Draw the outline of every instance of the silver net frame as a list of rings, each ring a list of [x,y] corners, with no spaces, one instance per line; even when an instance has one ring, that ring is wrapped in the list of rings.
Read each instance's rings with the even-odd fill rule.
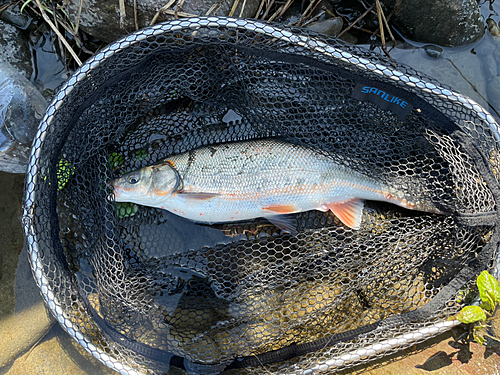
[[[160,373],[165,369],[158,369],[154,361],[135,355],[125,348],[115,349],[120,346],[116,343],[107,343],[104,335],[93,335],[89,332],[101,332],[100,328],[96,326],[88,312],[80,309],[78,316],[92,326],[87,333],[83,333],[75,322],[75,315],[68,312],[62,299],[76,298],[64,290],[54,291],[52,280],[59,278],[71,284],[64,272],[53,265],[49,266],[45,263],[39,243],[45,240],[40,238],[36,225],[37,198],[35,187],[40,181],[45,171],[40,170],[39,160],[43,143],[50,140],[49,128],[55,115],[67,97],[89,73],[96,70],[112,56],[147,38],[178,30],[191,29],[194,35],[200,27],[246,30],[281,40],[309,51],[320,61],[323,56],[326,63],[334,60],[341,64],[369,71],[375,75],[390,79],[394,85],[410,90],[419,89],[420,93],[443,97],[459,106],[465,107],[475,112],[485,127],[489,127],[496,138],[496,144],[500,143],[499,126],[493,117],[475,101],[422,75],[407,75],[397,68],[391,66],[381,58],[377,63],[355,54],[356,50],[350,51],[332,46],[324,39],[311,33],[302,35],[279,26],[246,19],[210,17],[196,17],[162,23],[133,33],[109,45],[84,63],[59,89],[48,108],[38,130],[34,143],[26,177],[23,213],[23,227],[31,265],[36,282],[47,305],[66,332],[88,352],[104,364],[124,375]],[[300,363],[291,363],[275,373],[300,374],[316,374],[349,367],[376,357],[395,349],[400,349],[425,340],[460,324],[457,320],[436,322],[424,327],[413,327],[406,333],[326,360],[305,357]],[[495,276],[499,277],[498,258],[495,263]],[[78,301],[80,306],[85,306],[85,301]]]

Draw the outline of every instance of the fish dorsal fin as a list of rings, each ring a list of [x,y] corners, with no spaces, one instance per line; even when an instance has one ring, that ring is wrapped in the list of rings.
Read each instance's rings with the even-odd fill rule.
[[[326,204],[327,207],[347,226],[353,229],[358,230],[360,229],[364,204],[365,204],[365,201],[361,199],[356,198],[341,202],[337,202]]]

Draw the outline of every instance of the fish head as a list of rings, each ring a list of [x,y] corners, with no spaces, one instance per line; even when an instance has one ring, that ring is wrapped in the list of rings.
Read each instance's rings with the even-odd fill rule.
[[[167,198],[180,188],[180,179],[176,170],[169,164],[163,164],[149,166],[127,173],[111,182],[116,202],[130,202],[153,207],[159,207],[163,205],[166,198]]]

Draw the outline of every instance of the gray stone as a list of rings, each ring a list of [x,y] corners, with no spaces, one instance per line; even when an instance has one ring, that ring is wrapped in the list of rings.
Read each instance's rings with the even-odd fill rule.
[[[348,43],[353,44],[357,44],[358,42],[358,41],[357,37],[348,32],[346,32],[339,38],[342,40]]]
[[[125,16],[124,28],[120,28],[119,0],[82,0],[83,2],[80,24],[81,28],[89,34],[101,40],[109,43],[135,30],[134,17],[133,0],[125,0]],[[220,4],[209,15],[228,16],[235,0],[186,0],[179,12],[181,12],[180,17],[184,14],[205,15],[214,4]],[[137,0],[137,15],[139,29],[149,25],[158,10],[167,4],[170,0]],[[247,0],[242,15],[243,18],[254,18],[260,4],[260,0]],[[80,0],[69,0],[66,6],[67,11],[73,23],[76,24]],[[239,16],[244,2],[241,0],[234,13],[235,17]],[[161,16],[156,23],[166,20],[165,16]],[[176,3],[170,7],[170,10],[176,10]]]
[[[490,18],[486,19],[487,27],[491,35],[495,36],[499,36],[500,34],[500,30],[498,26],[494,20]]]
[[[429,56],[433,58],[438,58],[442,56],[443,50],[443,49],[438,46],[432,45],[428,45],[424,46],[424,49],[428,56]]]
[[[33,18],[28,15],[26,11],[21,12],[21,7],[20,3],[15,5],[11,5],[0,14],[0,20],[4,21],[21,29],[25,30],[32,24]]]
[[[481,70],[482,58],[482,51],[483,47],[477,46],[478,54],[474,55],[467,49],[448,54],[444,52],[442,58],[437,59],[429,57],[423,48],[413,49],[402,49],[396,48],[390,51],[390,55],[399,63],[405,64],[436,79],[441,83],[450,86],[456,91],[473,99],[485,108],[488,108],[484,99],[486,91],[486,86],[487,78]]]
[[[17,28],[0,20],[0,59],[9,63],[13,66],[28,79],[30,79],[33,71],[31,59],[31,53],[27,39],[22,34]]]
[[[477,0],[420,0],[418,1],[403,1],[398,7],[391,21],[406,37],[412,40],[425,43],[430,43],[445,46],[457,46],[464,45],[475,42],[483,36],[484,32],[484,23],[479,8]],[[392,10],[398,0],[383,0],[383,3],[388,11]]]
[[[0,170],[12,173],[25,173],[29,157],[32,142],[35,136],[40,121],[44,114],[47,104],[45,100],[38,90],[22,75],[8,63],[0,61]]]
[[[340,32],[342,28],[343,24],[343,20],[339,17],[334,17],[336,18],[331,18],[326,20],[312,23],[307,26],[307,29],[327,35],[332,36],[337,36]]]

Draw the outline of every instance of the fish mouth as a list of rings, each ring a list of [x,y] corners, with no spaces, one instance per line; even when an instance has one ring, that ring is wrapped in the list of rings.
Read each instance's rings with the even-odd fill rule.
[[[124,190],[119,187],[120,186],[115,185],[114,180],[112,181],[107,182],[107,187],[112,191],[107,197],[108,200],[111,201],[119,202],[119,199],[116,199],[121,195],[123,195],[124,191]]]

